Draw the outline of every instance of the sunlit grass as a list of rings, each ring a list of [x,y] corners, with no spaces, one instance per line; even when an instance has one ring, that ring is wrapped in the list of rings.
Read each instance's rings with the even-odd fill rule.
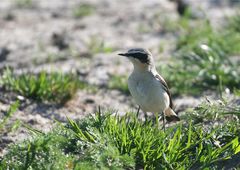
[[[65,74],[54,72],[56,73],[48,73],[44,71],[43,71],[36,75],[31,73],[26,73],[19,75],[15,75],[10,69],[6,69],[1,77],[0,82],[1,80],[1,85],[7,90],[13,91],[25,97],[33,99],[39,101],[44,102],[48,102],[63,103],[70,99],[76,92],[78,88],[85,88],[86,84],[78,80],[77,76],[73,74]]]
[[[16,102],[12,104],[9,106],[9,108],[1,119],[0,122],[0,133],[5,130],[7,129],[5,129],[6,127],[6,123],[7,125],[8,121],[13,115],[17,110],[19,106],[19,102]],[[13,125],[12,127],[14,130],[14,125],[15,127],[18,123],[18,122],[17,120]]]
[[[154,124],[151,120],[143,122],[136,117],[136,113],[129,113],[123,117],[113,116],[108,112],[104,113],[100,111],[93,115],[76,122],[70,119],[67,125],[57,124],[55,130],[45,134],[32,130],[35,137],[19,144],[12,145],[8,153],[0,163],[4,169],[44,169],[48,168],[53,169],[197,169],[201,169],[208,168],[215,169],[238,166],[236,162],[231,162],[231,158],[240,152],[239,138],[240,132],[239,125],[239,121],[233,121],[212,125],[210,124],[206,126],[202,123],[197,123],[193,120],[185,124],[180,123],[168,128],[165,133],[159,128],[158,124]],[[217,114],[221,117],[226,114],[216,107],[210,109],[203,104],[195,112],[199,114],[204,114],[206,108],[211,116]],[[239,109],[235,114],[240,114]]]
[[[184,119],[182,120],[192,120],[194,124],[200,124],[206,122],[210,123],[219,122],[225,122],[229,121],[230,122],[236,120],[238,121],[240,117],[240,106],[235,103],[234,102],[234,101],[229,102],[225,99],[226,100],[220,100],[214,101],[207,99],[195,108],[194,109],[190,109],[187,111],[185,111],[185,113],[182,118]]]

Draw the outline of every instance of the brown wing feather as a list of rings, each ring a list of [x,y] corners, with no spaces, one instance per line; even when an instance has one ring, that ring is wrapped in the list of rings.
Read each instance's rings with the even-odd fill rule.
[[[163,86],[164,89],[167,93],[169,97],[170,103],[169,107],[172,109],[173,109],[173,103],[170,91],[169,90],[168,86],[164,79],[159,75],[157,75],[159,74],[155,75],[155,78],[160,81]]]
[[[163,78],[158,74],[156,74],[155,77],[158,81],[159,80],[162,85],[164,89],[167,93],[169,97],[170,102],[169,107],[171,107],[166,110],[168,113],[166,117],[167,121],[169,122],[173,122],[180,121],[180,119],[177,114],[177,112],[176,114],[173,110],[174,105],[173,107],[173,103],[170,91],[167,84]]]

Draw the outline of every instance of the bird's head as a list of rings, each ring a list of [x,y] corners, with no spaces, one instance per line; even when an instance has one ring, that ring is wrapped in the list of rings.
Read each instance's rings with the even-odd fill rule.
[[[153,58],[151,53],[147,49],[139,48],[135,48],[128,50],[128,52],[126,53],[121,53],[117,55],[119,55],[127,57],[133,64],[134,66],[134,68],[148,68],[153,66]]]

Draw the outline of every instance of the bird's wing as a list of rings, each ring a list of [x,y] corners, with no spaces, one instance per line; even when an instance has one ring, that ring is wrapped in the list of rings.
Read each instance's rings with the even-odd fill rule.
[[[157,80],[160,81],[160,82],[164,89],[167,93],[169,97],[170,103],[169,107],[172,109],[173,109],[173,104],[171,94],[170,92],[167,84],[163,78],[164,77],[162,77],[158,74],[156,74],[154,75]]]
[[[158,71],[154,71],[153,74],[156,79],[160,82],[164,90],[165,90],[169,97],[170,102],[169,107],[165,112],[166,117],[167,121],[171,122],[180,121],[180,119],[177,114],[177,112],[176,114],[173,110],[173,104],[170,91],[169,90],[168,86],[166,82],[157,72]]]

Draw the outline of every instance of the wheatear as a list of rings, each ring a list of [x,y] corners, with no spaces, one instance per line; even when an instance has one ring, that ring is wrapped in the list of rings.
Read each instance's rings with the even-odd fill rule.
[[[152,55],[148,50],[141,48],[130,49],[127,53],[122,53],[118,55],[125,56],[133,63],[134,69],[128,79],[128,86],[129,90],[135,101],[140,107],[145,114],[145,120],[147,112],[156,113],[161,113],[163,120],[163,127],[165,131],[165,117],[169,121],[178,121],[180,120],[176,113],[173,110],[173,104],[170,92],[168,87],[165,81],[156,70],[153,59]]]

